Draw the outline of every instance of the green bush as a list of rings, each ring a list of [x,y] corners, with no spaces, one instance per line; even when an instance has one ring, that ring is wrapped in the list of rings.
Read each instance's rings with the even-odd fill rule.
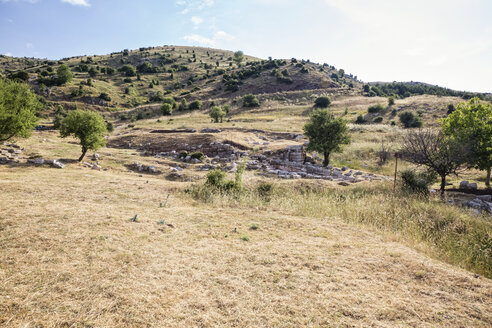
[[[366,120],[363,115],[359,115],[356,120],[355,123],[356,124],[362,124],[366,123]]]
[[[383,105],[379,104],[375,105],[373,105],[368,108],[368,112],[371,113],[378,113],[384,110],[384,109]]]
[[[171,115],[173,110],[173,106],[167,103],[163,103],[160,108],[162,115]]]
[[[111,97],[106,93],[104,92],[100,94],[99,97],[99,98],[108,102],[112,101],[111,100]]]
[[[424,171],[426,172],[417,172],[410,170],[406,170],[401,173],[401,187],[403,191],[423,195],[429,195],[429,188],[434,182],[436,178],[435,173]]]
[[[189,110],[200,110],[202,107],[202,102],[198,100],[194,100],[196,101],[191,102],[188,107]]]
[[[315,101],[315,107],[320,108],[325,108],[329,107],[331,103],[331,99],[329,97],[325,96],[320,96],[322,97],[318,97]]]
[[[388,106],[393,106],[395,103],[395,97],[392,96],[388,98]]]
[[[106,127],[108,132],[112,132],[114,131],[114,127],[113,123],[108,121],[107,123],[106,121]]]
[[[243,106],[246,107],[259,107],[260,105],[259,101],[256,96],[252,94],[248,94],[243,97]]]
[[[204,158],[204,154],[201,152],[195,152],[191,154],[190,157],[194,159],[203,160]]]
[[[403,124],[405,128],[415,128],[422,127],[423,123],[421,118],[416,115],[412,112],[408,111],[406,111],[399,114],[399,118],[401,123]]]
[[[375,118],[374,118],[373,122],[376,123],[381,123],[383,121],[383,117],[379,116]]]

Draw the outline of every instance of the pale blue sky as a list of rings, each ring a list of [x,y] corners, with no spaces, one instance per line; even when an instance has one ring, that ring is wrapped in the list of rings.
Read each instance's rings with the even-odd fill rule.
[[[104,54],[128,48],[132,49],[144,46],[171,45],[193,45],[243,51],[247,54],[263,58],[302,58],[333,65],[357,76],[364,81],[421,81],[461,90],[492,92],[492,0],[256,0],[244,1],[222,0],[142,0],[136,1],[114,0],[0,0],[0,54],[57,59],[74,55]]]

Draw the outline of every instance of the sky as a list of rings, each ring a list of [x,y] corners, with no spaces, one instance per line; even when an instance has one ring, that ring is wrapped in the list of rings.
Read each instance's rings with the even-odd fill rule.
[[[165,45],[189,45],[243,51],[247,54],[262,58],[289,58],[308,59],[314,62],[327,63],[354,75],[366,82],[416,81],[434,84],[458,90],[492,92],[492,0],[240,0],[6,0],[0,0],[0,54],[13,56],[55,59],[81,55],[106,54],[124,49]]]

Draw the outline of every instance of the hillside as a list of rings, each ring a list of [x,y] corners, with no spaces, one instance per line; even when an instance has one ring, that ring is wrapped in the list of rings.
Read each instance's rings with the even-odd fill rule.
[[[105,111],[129,108],[160,101],[165,94],[179,99],[186,98],[188,101],[198,99],[205,101],[210,99],[238,97],[248,93],[258,94],[306,90],[360,90],[361,84],[353,77],[328,65],[319,65],[305,61],[289,60],[263,60],[245,55],[243,64],[239,67],[233,60],[234,52],[205,48],[165,46],[126,51],[100,56],[88,56],[67,58],[57,61],[0,57],[0,74],[8,75],[23,71],[29,72],[29,84],[50,103],[63,103],[68,105]],[[75,75],[73,81],[65,86],[47,86],[43,79],[48,81],[61,63],[67,64]],[[110,96],[110,101],[98,98],[102,92]]]

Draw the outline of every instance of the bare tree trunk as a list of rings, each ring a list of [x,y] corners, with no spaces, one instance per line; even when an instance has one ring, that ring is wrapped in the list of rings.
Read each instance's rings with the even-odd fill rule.
[[[325,167],[329,165],[330,163],[329,156],[330,158],[330,153],[328,152],[324,152],[324,159],[323,166]]]
[[[485,184],[487,188],[490,188],[491,172],[491,167],[488,167],[487,170],[487,174]]]
[[[86,154],[87,150],[86,148],[82,148],[82,154],[78,160],[80,162],[82,161]]]
[[[441,177],[441,182],[440,189],[441,197],[444,196],[445,189],[446,183],[446,176],[444,175],[442,176]]]

